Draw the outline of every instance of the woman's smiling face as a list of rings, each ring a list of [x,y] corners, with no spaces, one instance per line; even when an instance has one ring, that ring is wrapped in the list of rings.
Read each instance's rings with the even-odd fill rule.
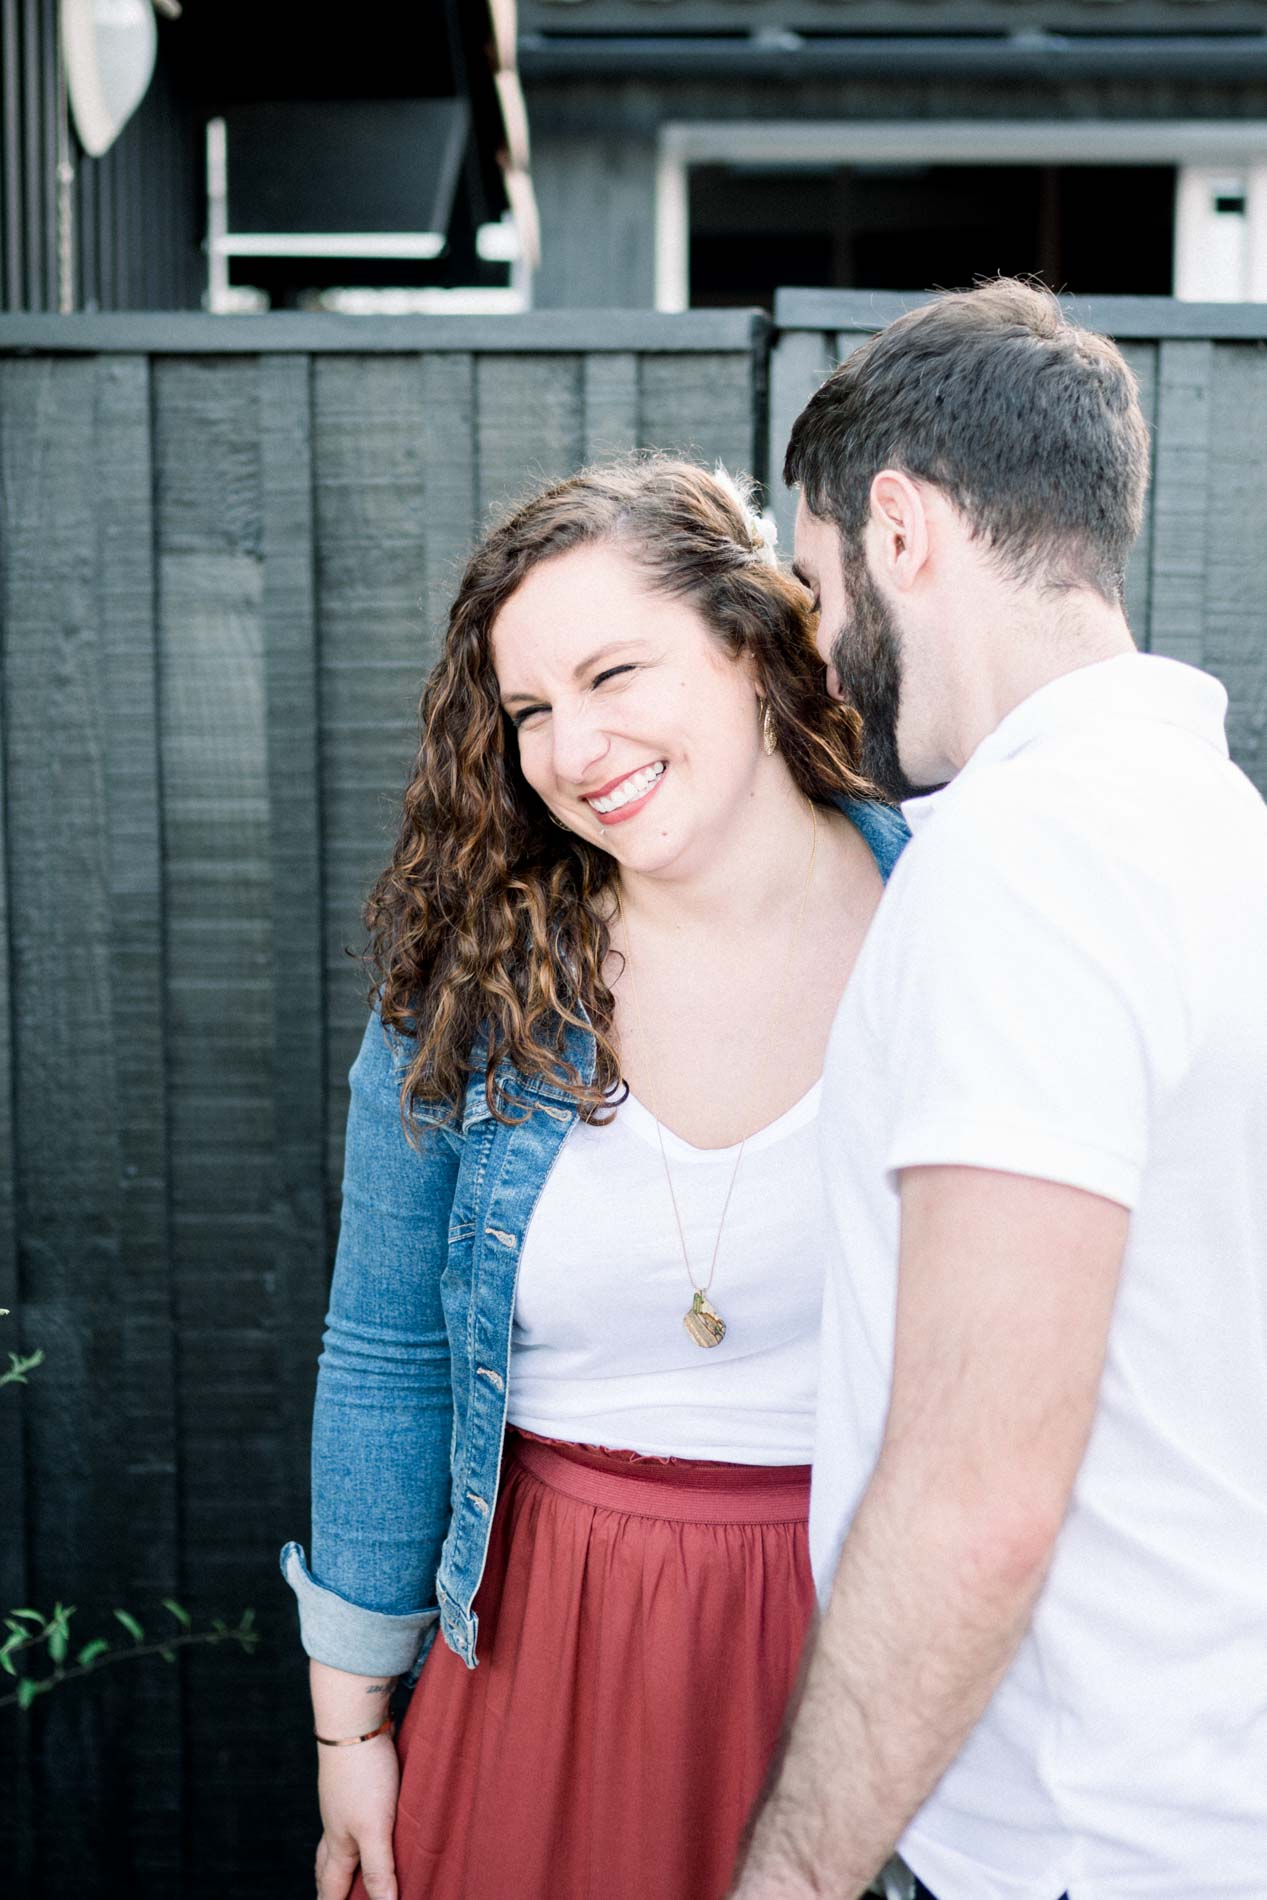
[[[523,777],[560,821],[634,870],[652,873],[701,865],[743,807],[763,762],[758,701],[750,666],[730,656],[691,603],[654,593],[633,561],[613,543],[584,546],[537,564],[501,609],[492,628],[492,654],[503,706],[516,729]]]

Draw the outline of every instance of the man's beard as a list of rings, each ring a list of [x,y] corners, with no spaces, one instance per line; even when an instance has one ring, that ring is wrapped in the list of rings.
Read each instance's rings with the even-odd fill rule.
[[[895,619],[866,566],[865,557],[844,560],[844,579],[850,619],[832,643],[830,658],[845,702],[857,710],[863,723],[859,769],[887,796],[896,801],[911,797],[916,789],[906,778],[899,760],[897,731],[902,685],[901,651]]]

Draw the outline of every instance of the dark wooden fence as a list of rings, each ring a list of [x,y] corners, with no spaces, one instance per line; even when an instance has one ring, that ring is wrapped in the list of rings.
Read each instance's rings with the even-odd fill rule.
[[[346,325],[335,319],[7,319],[0,322],[0,615],[3,625],[3,872],[0,883],[0,1239],[0,1347],[46,1351],[27,1388],[0,1391],[0,1607],[74,1602],[82,1641],[122,1606],[169,1627],[159,1599],[173,1593],[201,1621],[255,1607],[264,1641],[253,1659],[227,1649],[123,1666],[49,1696],[27,1718],[0,1708],[0,1887],[24,1900],[302,1895],[310,1890],[314,1768],[292,1606],[274,1562],[284,1536],[306,1537],[306,1436],[340,1165],[346,1072],[364,1021],[358,911],[395,826],[393,807],[413,751],[416,701],[461,563],[488,508],[589,458],[648,443],[752,468],[762,453],[763,318],[728,315]]]
[[[587,459],[646,443],[759,470],[827,365],[899,306],[896,299],[787,292],[772,353],[762,317],[606,315],[384,323],[305,318],[0,318],[0,910],[0,1307],[0,1348],[46,1351],[28,1388],[0,1391],[0,1606],[74,1602],[83,1639],[122,1605],[163,1626],[160,1598],[174,1593],[200,1621],[255,1607],[264,1639],[253,1659],[228,1649],[124,1666],[50,1695],[25,1718],[0,1708],[0,1881],[20,1900],[273,1900],[310,1891],[314,1768],[291,1600],[274,1569],[281,1539],[305,1533],[308,1416],[331,1246],[348,1064],[362,1024],[363,982],[352,959],[362,898],[385,852],[414,739],[414,706],[461,562],[490,506]],[[1158,446],[1150,525],[1131,574],[1131,616],[1146,645],[1205,663],[1229,684],[1236,754],[1266,789],[1267,312],[1133,303],[1087,308],[1122,339],[1139,371]]]

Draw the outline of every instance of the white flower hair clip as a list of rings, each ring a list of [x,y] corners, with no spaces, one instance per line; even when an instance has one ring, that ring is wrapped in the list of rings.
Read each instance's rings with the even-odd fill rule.
[[[714,479],[730,498],[743,516],[753,549],[769,566],[777,567],[777,524],[769,509],[758,512],[753,504],[757,484],[749,478],[735,477],[719,459],[713,469]]]

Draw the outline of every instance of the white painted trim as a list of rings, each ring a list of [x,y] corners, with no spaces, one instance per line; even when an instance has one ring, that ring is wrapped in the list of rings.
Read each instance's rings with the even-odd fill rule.
[[[205,137],[206,145],[207,235],[205,247],[208,260],[208,281],[205,299],[207,309],[214,314],[228,313],[233,305],[227,258],[222,248],[227,229],[227,146],[226,123],[222,116],[207,121]]]
[[[1071,163],[1243,163],[1267,153],[1267,121],[1078,121],[1066,120],[794,121],[666,122],[660,129],[661,155],[686,163],[786,164],[796,168],[852,162]]]
[[[446,240],[442,233],[419,233],[245,234],[234,232],[213,240],[213,248],[222,256],[350,258],[435,259],[444,252]]]
[[[656,168],[654,242],[655,310],[669,312],[683,312],[689,307],[689,210],[687,169],[689,161],[670,150],[665,135],[676,128],[667,127],[662,130]]]
[[[1179,171],[1177,193],[1175,294],[1180,300],[1210,302],[1249,302],[1267,299],[1267,157],[1264,153],[1257,162],[1220,166],[1186,166]],[[1223,194],[1243,196],[1244,211],[1218,212],[1215,207],[1217,198]]]
[[[1247,168],[1247,196],[1248,202],[1247,235],[1248,262],[1246,300],[1253,302],[1267,302],[1267,154]]]
[[[666,122],[659,129],[656,188],[656,309],[686,310],[689,298],[689,167],[693,164],[740,164],[769,169],[801,170],[850,163],[1079,164],[1170,164],[1181,168],[1203,166],[1245,170],[1250,179],[1250,281],[1259,287],[1243,294],[1267,299],[1267,180],[1267,121],[1050,121],[1040,120],[818,121],[762,121]],[[1182,203],[1176,203],[1175,283],[1192,274],[1186,260]],[[1252,183],[1262,173],[1262,187]]]

